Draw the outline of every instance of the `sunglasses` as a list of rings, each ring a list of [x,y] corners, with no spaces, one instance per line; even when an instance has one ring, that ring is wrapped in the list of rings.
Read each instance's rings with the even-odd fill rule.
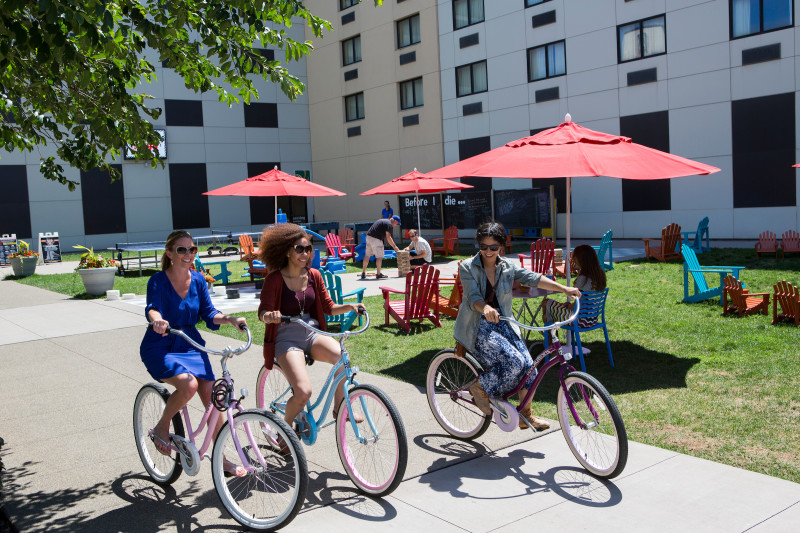
[[[479,244],[479,249],[482,251],[490,250],[494,252],[498,251],[500,249],[500,245],[498,244],[489,245],[485,244]]]
[[[301,254],[305,253],[309,254],[312,253],[313,249],[312,245],[305,246],[301,245],[296,245],[294,246],[294,250],[298,255]]]
[[[185,255],[187,252],[191,254],[196,254],[198,250],[198,247],[196,246],[187,247],[183,246],[179,246],[174,249],[174,251],[179,255]]]

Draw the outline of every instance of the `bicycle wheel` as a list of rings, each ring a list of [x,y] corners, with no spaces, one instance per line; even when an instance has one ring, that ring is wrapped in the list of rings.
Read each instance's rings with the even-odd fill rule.
[[[157,424],[161,417],[170,394],[164,386],[154,383],[150,383],[143,386],[139,391],[135,400],[133,414],[133,429],[138,453],[147,472],[152,479],[159,484],[166,485],[172,484],[181,474],[183,469],[176,450],[168,457],[159,452],[149,435],[149,431]],[[171,432],[182,437],[185,435],[182,420],[178,413],[173,417]]]
[[[212,475],[215,487],[225,508],[236,521],[249,528],[260,530],[281,528],[293,520],[299,511],[305,499],[308,482],[308,470],[304,452],[296,435],[280,417],[267,411],[253,409],[234,414],[234,430],[226,421],[215,440],[212,456]],[[224,460],[244,467],[249,471],[244,477],[225,477]],[[282,438],[287,451],[282,452],[278,443]],[[244,464],[237,448],[237,440],[244,456]],[[270,432],[261,429],[270,427]]]
[[[628,452],[628,443],[626,431],[620,412],[611,396],[598,380],[588,374],[581,372],[572,372],[565,377],[565,387],[559,388],[557,400],[558,417],[563,434],[574,456],[590,473],[603,478],[613,478],[622,472],[626,464]],[[570,405],[574,407],[582,427],[577,425],[571,412]]]
[[[466,358],[456,357],[454,349],[445,349],[435,355],[429,366],[426,381],[426,393],[429,405],[434,416],[443,429],[456,438],[467,440],[476,438],[485,433],[491,423],[492,415],[485,415],[473,402],[467,387],[479,378],[477,370]]]
[[[349,419],[345,399],[340,403],[336,423],[336,439],[340,458],[349,477],[358,488],[368,494],[381,497],[390,494],[400,483],[406,470],[408,451],[405,429],[397,409],[393,403],[385,393],[376,387],[369,385],[360,385],[351,389],[349,394],[350,404],[355,417],[363,416],[365,420],[357,425],[361,439],[357,436]]]
[[[279,366],[276,363],[271,371],[262,365],[257,381],[256,400],[258,408],[268,410],[274,413],[284,414],[285,410],[272,407],[270,403],[277,399],[284,404],[291,396],[290,385]]]

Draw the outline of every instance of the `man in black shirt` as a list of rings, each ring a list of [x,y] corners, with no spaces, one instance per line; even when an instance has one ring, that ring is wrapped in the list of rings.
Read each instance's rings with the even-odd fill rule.
[[[362,272],[361,279],[366,279],[366,269],[368,265],[370,256],[374,255],[376,259],[376,264],[377,268],[376,279],[388,278],[381,273],[381,267],[384,254],[384,245],[383,240],[386,239],[395,251],[399,250],[393,240],[392,235],[393,227],[400,224],[400,218],[397,214],[388,219],[380,219],[375,222],[367,232],[366,239],[366,248],[362,266]]]

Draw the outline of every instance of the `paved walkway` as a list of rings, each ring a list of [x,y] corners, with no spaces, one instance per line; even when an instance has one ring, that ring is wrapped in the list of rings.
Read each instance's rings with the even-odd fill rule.
[[[361,373],[360,380],[383,387],[399,406],[408,434],[410,453],[405,482],[389,497],[375,501],[356,492],[339,462],[332,431],[323,431],[319,443],[306,449],[311,480],[308,498],[300,514],[286,530],[318,532],[363,527],[375,530],[454,531],[586,530],[595,531],[732,531],[795,532],[800,521],[800,485],[790,482],[632,442],[628,466],[620,477],[603,483],[586,474],[570,454],[558,429],[534,438],[527,432],[504,433],[495,427],[474,442],[457,441],[444,434],[431,415],[422,389],[412,385]],[[151,381],[139,359],[138,346],[143,332],[141,308],[123,301],[79,300],[9,281],[0,281],[0,435],[7,441],[2,451],[6,468],[2,503],[19,531],[75,532],[228,531],[240,529],[220,505],[207,467],[194,478],[183,475],[173,486],[165,488],[152,483],[145,475],[134,445],[131,424],[132,401],[141,384]],[[252,389],[261,362],[259,345],[229,364],[238,386]],[[319,363],[310,368],[317,387],[329,367]],[[228,338],[208,334],[208,344],[219,348],[232,342]],[[192,405],[198,415],[202,408],[196,400]]]

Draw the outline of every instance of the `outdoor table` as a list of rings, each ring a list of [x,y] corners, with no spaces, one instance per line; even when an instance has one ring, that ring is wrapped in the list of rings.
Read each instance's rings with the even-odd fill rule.
[[[122,274],[130,266],[130,262],[136,259],[139,267],[139,272],[140,278],[143,274],[143,264],[153,264],[156,269],[159,262],[158,253],[164,250],[165,242],[156,242],[154,243],[116,243],[115,248],[108,248],[108,250],[113,250],[116,255],[115,259],[119,262],[118,268]],[[152,260],[147,256],[143,258],[142,253],[154,252]],[[130,253],[137,253],[137,258],[129,256]]]
[[[221,273],[213,277],[218,281],[222,281],[224,286],[229,284],[229,277],[231,273],[228,269],[228,264],[233,261],[239,261],[239,258],[231,258],[229,259],[208,260],[202,259],[200,261],[204,267],[215,265],[219,265],[221,269]]]
[[[539,327],[538,316],[541,310],[543,299],[538,305],[535,311],[531,309],[529,300],[543,297],[548,294],[552,294],[553,291],[532,287],[527,290],[515,289],[512,290],[512,298],[523,300],[520,307],[514,318],[521,323]],[[524,339],[527,343],[532,332],[526,329]]]

